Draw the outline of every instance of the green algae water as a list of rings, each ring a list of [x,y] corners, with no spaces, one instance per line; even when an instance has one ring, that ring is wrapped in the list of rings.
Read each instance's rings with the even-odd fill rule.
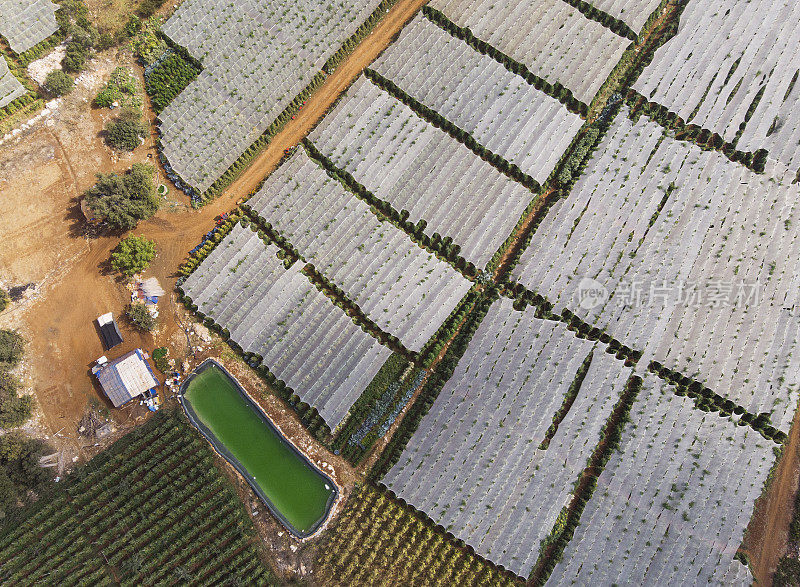
[[[296,535],[302,536],[310,534],[324,521],[336,496],[334,484],[293,448],[240,390],[234,380],[216,362],[206,362],[185,385],[182,399],[188,415],[215,446],[243,475],[274,514]]]

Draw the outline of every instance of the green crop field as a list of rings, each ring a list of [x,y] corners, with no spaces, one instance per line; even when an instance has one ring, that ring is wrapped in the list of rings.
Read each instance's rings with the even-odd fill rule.
[[[262,562],[253,537],[254,531],[230,482],[217,469],[211,449],[178,411],[164,409],[146,424],[129,434],[68,478],[52,495],[42,500],[20,523],[7,523],[0,536],[0,584],[94,585],[213,584],[269,585],[276,582]]]

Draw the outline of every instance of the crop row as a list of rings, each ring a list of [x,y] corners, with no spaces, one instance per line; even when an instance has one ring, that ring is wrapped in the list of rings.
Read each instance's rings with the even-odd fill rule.
[[[523,2],[472,0],[434,0],[427,12],[438,11],[452,26],[442,23],[448,31],[457,36],[461,30],[468,41],[473,38],[485,46],[484,52],[494,49],[502,63],[516,62],[541,80],[546,80],[551,88],[560,87],[568,89],[565,99],[570,97],[584,105],[588,105],[616,65],[630,42],[599,23],[588,18],[561,0],[527,0]]]
[[[518,585],[514,577],[474,554],[468,546],[456,542],[440,526],[436,526],[419,513],[394,500],[381,491],[368,484],[361,487],[349,501],[331,529],[317,561],[320,575],[325,584],[338,585],[368,584],[375,585],[412,585],[416,586],[436,584],[465,585]]]
[[[800,168],[800,91],[797,62],[800,53],[797,22],[800,18],[800,4],[759,0],[744,3],[727,0],[715,4],[688,2],[677,36],[658,50],[653,61],[633,87],[640,94],[674,112],[680,119],[717,134],[743,151],[752,152],[765,148],[780,165],[773,174],[780,179],[786,167],[794,177]]]
[[[311,283],[299,263],[286,270],[276,245],[266,245],[255,231],[238,225],[219,247],[215,248],[181,286],[185,302],[203,318],[215,322],[224,338],[240,349],[252,367],[264,366],[276,379],[286,381],[281,388],[289,398],[296,393],[304,403],[315,406],[331,428],[335,428],[345,415],[358,394],[366,387],[391,352],[356,324]]]
[[[370,206],[328,175],[303,149],[299,150],[268,177],[260,191],[248,201],[248,206],[291,243],[313,269],[339,288],[381,329],[397,337],[405,348],[418,353],[472,285],[465,279],[446,263],[410,241],[407,235],[389,222],[383,222],[370,210]]]
[[[203,64],[204,71],[160,114],[163,152],[176,173],[197,191],[191,190],[197,201],[203,201],[220,192],[257,154],[302,105],[311,93],[322,84],[326,77],[372,29],[392,5],[395,0],[368,0],[357,4],[306,2],[292,4],[247,2],[232,4],[220,0],[211,6],[204,2],[185,2],[164,27],[164,32]]]
[[[155,417],[65,480],[52,499],[0,540],[3,580],[12,583],[106,584],[112,579],[126,584],[156,584],[174,579],[178,573],[194,583],[212,578],[245,581],[249,584],[269,584],[274,580],[260,562],[257,552],[249,537],[252,529],[230,484],[215,467],[210,449],[177,411],[164,409]]]

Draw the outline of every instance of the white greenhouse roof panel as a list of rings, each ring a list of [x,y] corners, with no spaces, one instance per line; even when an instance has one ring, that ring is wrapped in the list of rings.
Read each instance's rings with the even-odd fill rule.
[[[55,17],[55,12],[60,7],[49,0],[0,0],[0,33],[8,42],[12,50],[19,54],[24,52],[46,39],[56,32],[59,27]]]
[[[0,54],[0,108],[4,107],[16,99],[22,96],[26,93],[26,89],[22,84],[9,69],[6,60]]]
[[[760,496],[770,469],[776,458],[773,443],[748,426],[740,426],[716,413],[697,410],[689,397],[676,397],[671,386],[648,374],[634,404],[618,450],[613,452],[580,519],[580,523],[549,579],[548,585],[687,585],[691,584],[750,585],[754,581],[747,568],[734,559],[752,514],[755,500]]]
[[[201,311],[230,332],[230,337],[246,351],[261,355],[265,366],[278,378],[284,381],[303,401],[316,408],[332,430],[337,426],[392,352],[364,331],[302,274],[303,263],[297,262],[287,271],[277,256],[279,249],[274,245],[266,245],[253,230],[237,225],[183,283],[183,291]]]
[[[599,440],[602,428],[623,391],[632,371],[589,340],[576,338],[562,323],[536,319],[533,307],[521,313],[512,309],[512,300],[504,299],[491,305],[449,381],[444,386],[395,465],[382,480],[389,489],[474,548],[477,553],[521,576],[528,576],[538,558],[540,541],[550,532],[562,508],[569,503],[574,484]],[[591,353],[592,359],[575,399],[546,448],[540,447],[575,378]]]
[[[768,412],[775,426],[787,433],[797,405],[800,388],[800,270],[800,208],[796,186],[783,184],[728,160],[724,155],[666,136],[661,126],[643,116],[634,122],[623,107],[568,197],[557,202],[543,219],[513,273],[514,278],[551,301],[559,314],[565,307],[632,348],[643,351],[642,366],[654,360],[693,377],[754,414]],[[595,299],[581,299],[582,292],[602,291]]]

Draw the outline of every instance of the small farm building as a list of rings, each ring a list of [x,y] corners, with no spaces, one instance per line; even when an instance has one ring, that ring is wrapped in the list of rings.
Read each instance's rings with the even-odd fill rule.
[[[125,354],[117,359],[98,366],[95,372],[103,391],[115,407],[120,407],[135,398],[157,388],[159,384],[149,364],[140,349],[136,349]]]
[[[112,348],[123,342],[123,338],[116,322],[114,321],[112,313],[107,313],[100,316],[97,320],[99,326],[100,334],[105,351]]]

